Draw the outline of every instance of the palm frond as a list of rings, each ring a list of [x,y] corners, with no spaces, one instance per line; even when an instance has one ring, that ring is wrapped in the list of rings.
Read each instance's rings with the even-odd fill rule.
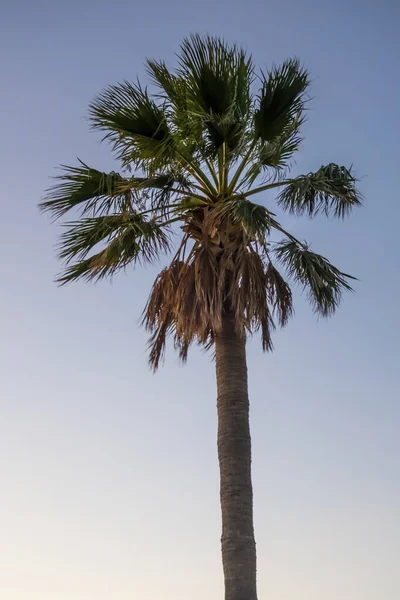
[[[111,141],[118,157],[124,165],[135,164],[142,166],[146,165],[148,170],[154,171],[170,163],[173,155],[174,141],[164,110],[151,99],[146,90],[141,88],[139,84],[134,85],[126,81],[124,83],[110,86],[103,91],[89,106],[90,119],[94,128],[102,130],[106,132],[105,138]]]
[[[243,227],[244,231],[252,238],[256,238],[260,242],[264,244],[271,227],[271,219],[274,215],[266,207],[252,202],[241,196],[239,196],[224,204],[224,210],[228,211],[232,216],[233,223],[239,222]]]
[[[172,197],[182,198],[192,194],[196,195],[194,191],[192,182],[185,176],[183,172],[175,169],[176,170],[168,170],[163,173],[156,173],[152,176],[143,179],[137,186],[134,191],[140,198],[143,204],[154,210],[163,212],[169,205]],[[130,182],[128,180],[128,187]]]
[[[305,102],[304,95],[309,83],[309,77],[307,71],[301,67],[298,59],[291,59],[284,62],[281,67],[274,67],[266,76],[262,73],[262,86],[254,116],[254,130],[256,136],[265,142],[271,142],[282,134],[293,122],[302,117]]]
[[[281,327],[284,327],[293,313],[293,306],[292,293],[290,287],[279,272],[270,261],[269,263],[266,272],[267,289],[268,299],[273,310],[273,313],[277,315]]]
[[[178,72],[187,79],[189,96],[195,113],[208,115],[215,114],[221,116],[231,111],[233,104],[244,115],[250,107],[250,93],[249,86],[253,78],[253,67],[251,57],[246,57],[246,53],[235,45],[229,46],[223,39],[207,36],[203,37],[197,34],[184,39],[181,45],[181,51],[178,57],[180,68]]]
[[[303,140],[299,133],[300,128],[304,121],[304,117],[296,120],[287,127],[283,133],[272,141],[264,143],[261,148],[259,160],[262,167],[271,167],[279,172],[286,169],[290,166],[290,161],[294,153],[298,151]]]
[[[245,52],[234,45],[230,47],[222,38],[204,37],[194,35],[185,39],[181,45],[181,52],[178,57],[179,63],[178,73],[181,80],[185,82],[186,88],[187,110],[190,115],[202,124],[208,141],[208,150],[211,155],[215,155],[220,147],[225,143],[231,155],[240,149],[247,124],[251,103],[250,85],[253,79],[253,73],[254,69],[251,57],[247,57]]]
[[[314,307],[315,311],[325,317],[334,313],[339,304],[342,297],[343,291],[353,291],[347,280],[356,278],[342,272],[331,264],[326,258],[309,250],[308,246],[292,240],[286,240],[276,244],[274,251],[280,261],[286,268],[289,274],[293,279],[301,284],[309,293],[309,298]]]
[[[164,61],[159,61],[152,59],[146,59],[147,72],[149,75],[152,82],[157,86],[158,90],[157,96],[164,100],[169,100],[172,104],[185,108],[182,103],[185,99],[185,92],[184,79],[169,71]]]
[[[115,172],[105,173],[89,167],[80,160],[80,166],[75,167],[63,165],[64,174],[55,178],[60,182],[48,189],[43,201],[38,205],[42,211],[50,212],[57,219],[76,207],[83,209],[83,214],[91,213],[96,214],[113,210],[120,210],[126,203],[126,194],[123,188],[128,186],[128,180]]]
[[[135,215],[120,214],[116,215],[82,219],[78,221],[66,224],[67,230],[61,237],[59,256],[68,264],[74,259],[77,263],[67,267],[58,280],[62,284],[81,278],[89,280],[102,278],[108,275],[112,275],[132,262],[154,262],[159,256],[160,252],[165,252],[169,250],[169,241],[168,228],[158,223],[153,219],[149,220],[139,214]],[[99,252],[87,258],[87,256],[97,245],[102,243],[106,246]]]
[[[356,187],[356,180],[350,169],[331,163],[326,166],[322,166],[317,172],[299,176],[289,182],[279,196],[278,204],[291,213],[301,215],[305,213],[312,217],[321,212],[341,218],[350,213],[353,207],[362,205],[362,196]]]
[[[71,210],[76,208],[80,209],[82,215],[98,216],[126,211],[131,212],[148,207],[161,209],[169,203],[172,195],[177,193],[183,195],[193,193],[192,183],[181,171],[173,170],[147,177],[136,177],[126,178],[115,172],[105,173],[89,167],[80,160],[80,167],[63,166],[64,174],[57,177],[58,183],[50,188],[40,206],[41,210],[52,213],[56,219],[61,217]]]
[[[236,257],[235,266],[233,270],[234,277],[229,296],[234,310],[238,330],[241,331],[240,325],[246,331],[251,334],[260,330],[263,351],[273,351],[272,335],[275,325],[270,304],[263,258],[251,246],[236,256]]]
[[[174,335],[174,345],[179,351],[181,359],[185,360],[189,346],[196,341],[207,348],[212,345],[215,333],[221,330],[223,308],[229,303],[238,332],[245,334],[261,330],[262,347],[266,351],[272,350],[272,332],[275,328],[269,303],[264,261],[259,254],[251,248],[242,247],[241,252],[216,254],[209,248],[196,243],[189,257],[185,260],[179,255],[173,260],[170,266],[162,271],[154,283],[143,317],[143,323],[151,335],[149,342],[151,366],[156,370],[164,354],[168,334]]]
[[[109,239],[123,228],[127,226],[130,218],[123,214],[117,214],[97,217],[83,218],[77,221],[62,223],[65,230],[61,237],[59,247],[59,257],[67,263],[74,259],[83,260],[92,249],[101,242]],[[137,222],[132,227],[138,227]]]
[[[192,116],[188,110],[188,96],[186,79],[180,75],[170,72],[163,61],[159,61],[147,59],[146,63],[147,67],[147,71],[151,80],[157,87],[156,97],[167,103],[170,107],[167,113],[171,121],[179,132],[182,140],[185,140],[186,147],[189,140],[197,139],[197,145],[192,149],[190,147],[187,154],[192,155],[194,151],[198,151],[201,143],[203,132],[202,125],[200,121]]]

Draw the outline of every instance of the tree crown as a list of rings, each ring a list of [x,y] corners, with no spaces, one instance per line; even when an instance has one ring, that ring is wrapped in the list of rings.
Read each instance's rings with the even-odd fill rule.
[[[293,312],[291,289],[273,262],[281,264],[288,276],[305,288],[316,312],[328,317],[337,308],[344,290],[351,290],[349,282],[352,277],[342,272],[283,228],[270,208],[253,202],[251,197],[268,190],[276,190],[278,205],[287,212],[312,217],[320,213],[342,218],[362,202],[352,170],[334,163],[322,166],[315,172],[291,177],[289,171],[293,157],[300,147],[310,76],[297,59],[290,59],[266,72],[256,70],[251,57],[238,47],[218,38],[194,35],[182,41],[175,70],[170,71],[163,61],[146,60],[152,91],[138,83],[125,82],[107,87],[91,104],[89,110],[92,127],[103,132],[121,166],[121,172],[103,173],[81,162],[76,167],[64,166],[64,171],[41,203],[41,208],[59,218],[78,210],[78,218],[64,223],[59,254],[66,266],[58,281],[63,284],[79,279],[95,280],[112,275],[131,264],[157,260],[161,253],[169,252],[178,222],[182,233],[172,262],[157,278],[144,314],[144,322],[151,333],[150,361],[156,368],[164,351],[167,335],[172,333],[181,357],[185,360],[189,345],[195,340],[204,345],[212,345],[224,311],[229,307],[241,332],[261,329],[263,349],[272,349],[271,334],[276,318],[282,327]],[[274,244],[269,236],[274,229],[282,239]]]

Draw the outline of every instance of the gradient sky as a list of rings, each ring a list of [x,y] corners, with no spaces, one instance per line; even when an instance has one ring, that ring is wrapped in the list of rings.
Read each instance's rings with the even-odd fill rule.
[[[399,36],[400,10],[394,0],[284,1],[161,2],[16,0],[3,0],[0,20],[1,74],[0,117],[1,210],[0,485],[0,596],[6,600],[178,600],[222,599],[214,369],[209,356],[194,348],[184,369],[170,350],[165,366],[153,377],[146,364],[146,336],[137,323],[157,269],[139,270],[95,286],[81,283],[60,290],[52,281],[59,267],[54,257],[57,230],[35,207],[58,163],[74,164],[77,156],[102,170],[115,167],[109,151],[86,126],[87,104],[105,85],[142,75],[145,56],[173,60],[181,38],[192,31],[222,35],[247,47],[261,67],[297,54],[313,74],[312,105],[305,130],[306,141],[295,170],[304,173],[330,161],[354,165],[366,198],[365,206],[344,223],[315,219],[290,220],[291,229],[339,267],[360,277],[354,295],[348,295],[334,320],[318,321],[300,293],[296,294],[296,317],[284,332],[276,333],[274,355],[262,355],[257,337],[249,345],[255,503],[260,600],[399,600],[398,556],[400,551],[399,254]]]

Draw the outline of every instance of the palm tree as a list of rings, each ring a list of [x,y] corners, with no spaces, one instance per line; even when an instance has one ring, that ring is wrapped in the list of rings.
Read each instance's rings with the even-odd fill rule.
[[[217,38],[194,35],[182,41],[175,71],[169,71],[163,61],[146,60],[152,93],[139,83],[124,82],[107,88],[89,105],[92,126],[104,132],[120,164],[122,172],[103,173],[81,162],[76,166],[66,166],[56,185],[50,189],[40,207],[57,218],[77,210],[79,216],[64,225],[59,255],[66,265],[58,280],[62,285],[79,279],[99,280],[137,263],[153,262],[172,249],[172,239],[178,239],[170,265],[157,276],[143,315],[143,323],[150,333],[150,363],[155,370],[163,357],[167,338],[171,336],[182,360],[186,360],[189,347],[193,342],[214,350],[217,382],[218,442],[222,520],[222,552],[226,600],[256,600],[256,550],[253,525],[253,501],[246,354],[246,336],[260,329],[263,350],[272,350],[271,334],[276,323],[284,327],[293,311],[291,288],[276,266],[280,265],[289,278],[306,290],[315,311],[325,317],[335,312],[344,290],[350,290],[349,277],[282,227],[269,207],[252,202],[255,196],[274,190],[278,206],[292,214],[345,216],[362,202],[351,170],[331,163],[313,172],[290,178],[289,171],[293,156],[301,144],[300,130],[305,117],[309,76],[297,59],[288,60],[266,72],[256,70],[249,54]],[[272,232],[280,239],[271,241]]]

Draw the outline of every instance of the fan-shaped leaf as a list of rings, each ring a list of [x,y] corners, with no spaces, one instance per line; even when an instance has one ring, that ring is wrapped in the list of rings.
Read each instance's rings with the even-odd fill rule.
[[[292,59],[284,62],[282,66],[273,68],[267,76],[263,76],[263,86],[258,99],[258,106],[255,111],[254,120],[255,135],[265,142],[271,142],[276,138],[282,135],[287,128],[295,121],[301,117],[304,107],[304,94],[309,84],[308,72],[302,69],[297,59]]]
[[[116,172],[106,173],[91,168],[81,161],[79,167],[63,166],[64,174],[55,178],[60,182],[48,190],[46,195],[40,206],[41,210],[51,212],[57,219],[75,207],[83,208],[83,213],[96,213],[113,209],[118,211],[126,202],[126,194],[122,189],[129,181]]]
[[[287,269],[289,273],[293,278],[304,286],[309,292],[309,297],[316,311],[326,317],[333,313],[339,305],[343,291],[353,291],[347,279],[355,279],[355,278],[342,272],[331,264],[327,259],[322,256],[310,251],[308,247],[293,240],[286,240],[276,245],[275,252],[278,258]]]
[[[290,181],[279,195],[278,202],[282,207],[292,213],[301,215],[305,213],[312,217],[321,212],[342,218],[348,214],[354,206],[359,206],[362,202],[362,197],[356,187],[356,180],[349,169],[330,162],[329,166],[323,166],[315,173],[300,176]]]
[[[132,215],[121,214],[117,215],[83,219],[79,221],[66,224],[67,230],[62,236],[59,256],[68,263],[72,260],[78,260],[76,264],[68,267],[58,280],[62,284],[83,277],[87,279],[97,279],[113,274],[120,269],[126,267],[130,262],[141,261],[147,262],[155,260],[161,251],[167,251],[169,247],[168,230],[153,220],[146,220],[142,215]],[[105,243],[105,248],[96,254],[88,258],[86,257],[92,249],[100,243]]]
[[[120,84],[109,86],[91,103],[89,110],[93,126],[106,132],[106,137],[112,141],[119,157],[124,165],[131,163],[152,166],[153,170],[161,167],[170,162],[174,146],[173,138],[164,109],[157,105],[139,85],[134,85],[128,82]]]

